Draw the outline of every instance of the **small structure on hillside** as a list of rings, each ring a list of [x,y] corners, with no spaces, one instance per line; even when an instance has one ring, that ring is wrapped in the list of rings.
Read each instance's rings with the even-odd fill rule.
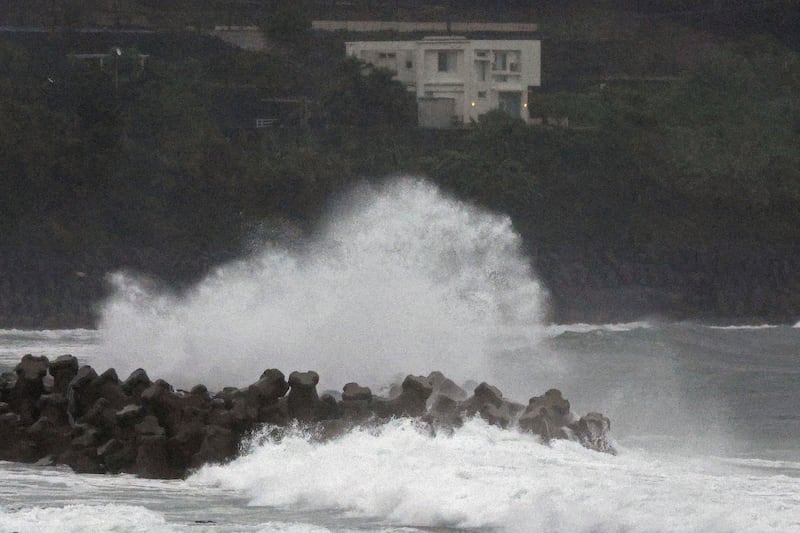
[[[421,127],[434,128],[446,128],[464,126],[489,111],[498,109],[531,123],[527,109],[529,91],[541,85],[541,42],[537,40],[474,40],[458,36],[437,36],[405,41],[363,41],[346,43],[346,53],[378,67],[388,68],[396,73],[395,78],[416,94],[418,106],[418,122]]]

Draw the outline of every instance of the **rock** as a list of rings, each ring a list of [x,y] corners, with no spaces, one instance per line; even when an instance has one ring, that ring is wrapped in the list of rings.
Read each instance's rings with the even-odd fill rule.
[[[467,392],[448,378],[444,378],[435,389],[436,394],[445,396],[458,401],[467,399]]]
[[[403,381],[401,394],[395,398],[387,401],[383,400],[375,402],[375,411],[376,415],[382,418],[401,417],[416,417],[424,415],[426,411],[426,403],[428,398],[431,394],[433,389],[426,377],[409,375]]]
[[[409,375],[403,380],[402,389],[404,394],[409,394],[417,398],[425,400],[431,395],[433,388],[431,384],[426,377]]]
[[[237,454],[239,438],[229,429],[214,425],[209,425],[204,428],[204,437],[199,451],[192,458],[191,465],[194,469],[208,463],[221,463],[233,458]]]
[[[85,423],[95,427],[99,430],[102,436],[109,435],[116,424],[116,410],[106,398],[100,397],[93,405],[79,420],[80,423]]]
[[[36,357],[30,354],[25,354],[15,368],[15,372],[19,380],[31,382],[40,382],[42,378],[46,375],[49,364],[48,358],[44,356],[40,356]]]
[[[511,424],[512,418],[511,412],[508,404],[503,403],[498,407],[491,403],[486,403],[480,408],[479,413],[481,418],[490,424],[505,429]]]
[[[200,451],[205,435],[205,424],[198,420],[187,421],[178,428],[175,435],[167,440],[167,448],[170,464],[175,468],[183,472],[192,466],[193,456]]]
[[[432,371],[427,377],[428,381],[434,389],[438,389],[440,385],[446,378],[442,372],[438,371]]]
[[[15,368],[17,378],[10,396],[10,404],[13,410],[19,414],[24,424],[28,425],[34,422],[39,416],[39,412],[36,406],[39,398],[44,392],[43,378],[46,374],[49,361],[45,356],[34,357],[30,354],[26,354]]]
[[[122,384],[122,388],[125,393],[136,401],[140,398],[142,392],[153,384],[144,369],[139,368],[130,374],[130,375]]]
[[[105,468],[110,473],[118,473],[122,472],[135,473],[135,465],[138,449],[133,443],[120,441],[114,437],[97,450],[97,454]]]
[[[96,447],[70,447],[57,457],[56,463],[61,464],[65,464],[71,467],[77,473],[100,474],[105,472],[105,468],[102,465],[100,459],[97,455]]]
[[[351,422],[359,422],[368,419],[374,414],[372,402],[373,398],[372,392],[369,388],[361,386],[352,382],[347,384],[343,387],[342,398],[339,404],[339,410],[341,417]],[[332,428],[339,426],[331,425]]]
[[[115,370],[112,368],[105,371],[91,382],[90,386],[93,390],[92,394],[97,397],[107,399],[112,407],[119,409],[128,404],[131,400],[129,396],[124,391]]]
[[[459,403],[452,398],[446,395],[437,395],[435,398],[427,416],[429,421],[437,428],[445,428],[449,429],[458,428],[463,425],[463,419],[460,415],[459,410]]]
[[[462,403],[461,410],[465,415],[471,417],[477,415],[485,405],[492,405],[496,408],[500,408],[504,402],[502,392],[497,388],[482,381],[474,390],[474,394]]]
[[[97,399],[93,391],[90,386],[93,380],[99,377],[91,366],[85,365],[80,368],[75,376],[69,384],[67,389],[68,407],[68,414],[72,423],[85,413],[94,403]]]
[[[143,407],[135,404],[128,404],[114,414],[118,425],[129,425],[140,418],[143,413]]]
[[[205,400],[210,401],[210,396],[208,390],[206,386],[201,384],[198,384],[193,387],[190,392],[191,395],[200,397]]]
[[[59,454],[66,450],[70,443],[69,434],[70,431],[68,427],[58,426],[45,416],[41,416],[36,422],[24,431],[30,439],[36,446],[36,457],[41,457],[50,454]]]
[[[152,415],[146,415],[140,423],[135,425],[135,429],[137,434],[145,436],[163,436],[165,432],[164,428],[160,426],[157,418]]]
[[[569,438],[565,428],[574,422],[574,418],[570,410],[570,405],[558,389],[550,389],[542,396],[530,398],[529,404],[524,413],[520,418],[518,424],[521,429],[541,436],[544,440]]]
[[[79,449],[92,448],[96,447],[100,437],[100,433],[96,428],[83,424],[75,426],[78,429],[79,435],[73,438],[70,444],[70,448],[75,449]]]
[[[367,387],[363,387],[353,382],[346,384],[343,388],[342,401],[368,401],[372,399],[372,391]]]
[[[5,372],[0,375],[0,402],[9,403],[12,401],[11,396],[17,381],[17,377],[15,373],[11,372]]]
[[[259,380],[255,383],[250,385],[247,390],[251,394],[255,397],[259,404],[270,404],[275,402],[280,398],[284,396],[289,389],[289,385],[287,382],[283,373],[276,369],[267,369],[262,374]]]
[[[342,413],[336,400],[331,394],[324,394],[320,399],[316,419],[317,421],[321,421],[334,419],[338,419],[342,417]]]
[[[564,399],[561,392],[556,389],[550,389],[543,396],[537,397],[533,397],[529,400],[529,404],[525,411],[525,415],[531,413],[537,416],[543,410],[544,414],[552,424],[558,427],[567,426],[574,421],[574,417],[570,411],[570,405],[568,400]]]
[[[162,435],[149,435],[140,437],[137,441],[137,450],[134,469],[137,476],[145,478],[160,479],[175,479],[181,477],[180,473],[170,464],[167,449],[167,439]]]
[[[53,384],[52,393],[67,394],[69,384],[76,375],[79,367],[78,359],[71,355],[67,354],[60,356],[50,363],[48,370],[54,380]]]
[[[68,399],[63,393],[55,393],[41,395],[37,403],[37,407],[41,416],[45,416],[57,426],[69,426],[69,420],[67,415],[68,405]]]
[[[601,452],[610,453],[616,456],[616,452],[609,440],[610,424],[610,420],[600,413],[592,412],[581,418],[573,427],[574,433],[579,442],[584,446],[590,449]]]
[[[289,415],[295,419],[308,422],[317,420],[318,412],[320,408],[320,403],[316,388],[319,381],[319,377],[317,373],[313,371],[301,372],[295,371],[290,374],[289,381],[290,389],[287,398]]]

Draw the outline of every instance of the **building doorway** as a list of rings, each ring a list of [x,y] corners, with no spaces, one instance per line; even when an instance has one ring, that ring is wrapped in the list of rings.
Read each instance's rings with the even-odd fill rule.
[[[521,92],[512,92],[504,91],[498,93],[498,109],[516,118],[521,118]]]

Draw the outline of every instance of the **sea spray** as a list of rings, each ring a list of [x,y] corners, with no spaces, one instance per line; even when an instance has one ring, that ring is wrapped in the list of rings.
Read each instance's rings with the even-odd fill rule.
[[[434,436],[408,419],[399,419],[379,428],[355,430],[338,439],[319,443],[297,430],[274,440],[258,434],[243,455],[229,464],[205,466],[186,482],[193,487],[211,486],[232,490],[247,497],[250,505],[289,509],[310,513],[323,510],[400,526],[447,527],[519,532],[592,532],[603,531],[666,532],[795,531],[800,524],[800,479],[787,476],[756,475],[706,457],[682,457],[627,451],[618,457],[589,451],[570,441],[557,441],[546,447],[534,436],[492,427],[477,419],[468,420],[455,434]]]
[[[124,373],[143,366],[153,375],[184,387],[201,381],[210,387],[251,382],[253,373],[270,366],[289,371],[314,369],[322,376],[322,385],[337,388],[350,381],[382,386],[404,373],[426,373],[437,368],[456,379],[491,379],[491,354],[514,336],[528,344],[536,340],[542,320],[544,294],[520,248],[520,239],[507,218],[446,197],[432,185],[419,179],[399,178],[378,187],[365,186],[340,199],[314,237],[290,246],[269,243],[247,258],[221,267],[191,289],[176,295],[134,275],[118,273],[111,277],[116,290],[103,309],[100,332],[108,363]]]

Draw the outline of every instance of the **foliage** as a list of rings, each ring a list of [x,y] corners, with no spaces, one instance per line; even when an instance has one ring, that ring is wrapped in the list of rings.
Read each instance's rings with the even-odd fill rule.
[[[347,57],[339,63],[336,76],[327,81],[321,88],[320,101],[321,113],[325,121],[336,124],[363,127],[372,127],[380,125],[388,125],[398,127],[412,127],[416,122],[415,99],[399,82],[392,79],[393,73],[387,69],[375,67],[353,57]]]

